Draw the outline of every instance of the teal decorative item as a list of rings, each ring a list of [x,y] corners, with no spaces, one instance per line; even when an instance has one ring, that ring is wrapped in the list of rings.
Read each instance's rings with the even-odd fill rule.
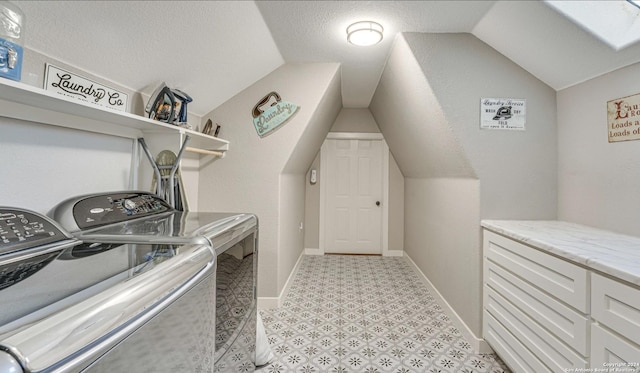
[[[271,92],[255,105],[252,112],[254,125],[257,132],[260,137],[264,137],[272,133],[293,117],[297,112],[299,108],[297,105],[287,101],[283,101],[277,92]],[[265,110],[262,108],[268,106]]]

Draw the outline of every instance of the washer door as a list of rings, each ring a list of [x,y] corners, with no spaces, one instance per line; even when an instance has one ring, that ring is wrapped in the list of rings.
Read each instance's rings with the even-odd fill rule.
[[[62,300],[69,305],[30,324],[26,327],[0,337],[0,348],[14,357],[28,372],[78,372],[82,371],[109,372],[157,372],[212,371],[195,369],[175,369],[169,362],[176,364],[195,364],[207,368],[213,365],[215,322],[215,252],[207,245],[186,245],[177,247],[161,247],[136,259],[134,263],[141,259],[141,263],[87,290],[98,287],[99,291],[74,302],[70,299]],[[121,358],[127,369],[115,369],[114,365]],[[128,353],[132,354],[127,359],[118,356]],[[173,350],[179,351],[178,355],[167,353]]]
[[[100,373],[126,372],[137,373],[213,372],[215,328],[215,274],[211,274],[197,285],[155,316],[93,363],[83,372]]]

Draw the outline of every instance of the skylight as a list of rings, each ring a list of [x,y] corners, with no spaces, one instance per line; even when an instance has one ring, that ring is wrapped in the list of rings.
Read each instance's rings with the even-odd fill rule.
[[[620,50],[625,48],[640,41],[640,9],[638,6],[638,0],[592,1],[570,1],[544,0],[547,4],[616,50]]]

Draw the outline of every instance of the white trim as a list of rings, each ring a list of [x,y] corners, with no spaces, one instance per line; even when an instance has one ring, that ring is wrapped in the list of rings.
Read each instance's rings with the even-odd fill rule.
[[[359,140],[370,140],[382,142],[382,206],[381,239],[381,254],[384,256],[398,256],[397,254],[391,253],[388,246],[389,226],[389,208],[388,204],[390,200],[389,173],[389,164],[390,160],[389,153],[389,147],[381,133],[362,133],[340,132],[328,132],[326,139]],[[327,146],[325,140],[321,146],[320,155],[320,195],[319,228],[319,249],[304,249],[307,250],[314,250],[312,255],[325,255],[325,214],[326,186],[322,179],[327,172]]]
[[[272,309],[279,308],[279,297],[258,297],[257,306],[258,310],[267,309]]]
[[[331,139],[352,140],[384,140],[382,133],[369,133],[347,132],[329,132],[326,137],[326,139]]]
[[[404,251],[402,250],[387,250],[384,254],[383,252],[383,256],[392,257],[400,257],[404,256]]]
[[[464,338],[469,342],[476,353],[493,353],[493,351],[487,342],[483,339],[476,336],[469,328],[433,285],[430,281],[411,258],[408,254],[403,255],[412,265],[424,281],[430,292],[439,302],[442,305],[445,312],[452,320],[456,324],[460,330]]]
[[[323,253],[319,248],[305,248],[304,253],[306,255],[324,255],[324,251]]]
[[[297,261],[289,275],[289,276],[283,288],[278,297],[258,297],[257,302],[257,309],[270,309],[283,307],[282,306],[283,301],[291,286],[292,282],[294,276],[297,272],[307,249],[305,249],[300,255],[297,260]]]

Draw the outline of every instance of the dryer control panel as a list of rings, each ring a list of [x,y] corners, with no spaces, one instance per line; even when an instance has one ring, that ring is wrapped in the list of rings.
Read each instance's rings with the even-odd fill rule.
[[[124,192],[110,194],[94,195],[86,197],[75,202],[73,206],[73,216],[78,227],[83,230],[109,224],[122,222],[137,218],[161,213],[173,210],[166,202],[157,196],[149,193],[141,192]]]
[[[14,208],[10,208],[0,207],[0,255],[67,239],[68,237],[47,218],[41,215],[31,211]]]

